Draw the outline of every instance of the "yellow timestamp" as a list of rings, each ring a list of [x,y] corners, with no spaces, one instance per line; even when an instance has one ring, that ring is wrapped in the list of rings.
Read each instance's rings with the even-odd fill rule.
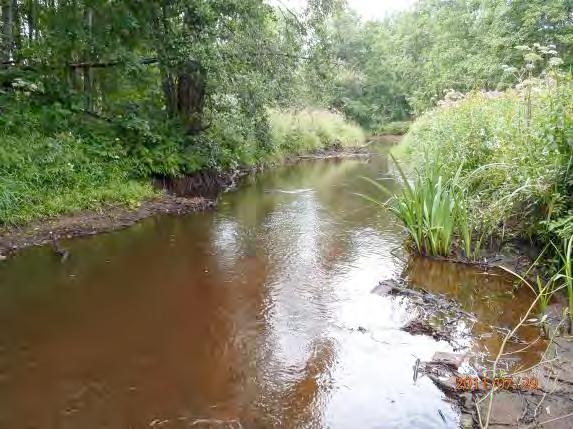
[[[469,376],[464,376],[460,377],[456,377],[456,389],[459,390],[471,391],[476,390],[489,390],[493,388],[500,390],[535,390],[539,389],[539,380],[535,377],[498,377],[494,378]]]

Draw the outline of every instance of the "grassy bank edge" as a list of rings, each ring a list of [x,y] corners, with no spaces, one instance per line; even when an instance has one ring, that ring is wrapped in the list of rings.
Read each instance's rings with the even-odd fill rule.
[[[103,212],[117,206],[135,210],[144,202],[159,197],[161,192],[152,187],[147,177],[134,177],[137,161],[116,146],[104,143],[87,141],[71,133],[61,133],[50,136],[33,131],[22,136],[6,134],[0,138],[0,227],[21,227],[36,221],[88,211]],[[338,150],[362,145],[365,139],[363,131],[357,126],[346,121],[337,113],[313,109],[298,111],[271,111],[269,141],[267,147],[260,149],[254,141],[251,147],[237,149],[237,162],[232,166],[206,166],[198,171],[218,171],[223,174],[245,168],[266,167],[282,163],[289,157],[305,154],[321,149]],[[257,153],[242,162],[240,156],[249,151]],[[192,158],[193,154],[184,155]],[[224,154],[228,157],[234,154]]]

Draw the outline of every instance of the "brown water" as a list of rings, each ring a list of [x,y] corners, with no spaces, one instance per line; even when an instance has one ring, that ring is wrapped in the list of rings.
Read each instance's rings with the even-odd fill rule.
[[[455,296],[487,323],[511,325],[528,300],[508,300],[507,294],[487,295],[481,290],[505,291],[509,285],[500,277],[487,277],[477,271],[416,260],[406,265],[401,257],[402,230],[389,215],[352,194],[372,191],[359,176],[388,177],[387,185],[395,187],[386,157],[382,155],[369,161],[357,160],[308,162],[258,175],[236,191],[224,195],[218,211],[185,216],[152,218],[126,231],[64,242],[72,257],[62,265],[47,247],[30,249],[0,266],[0,428],[179,428],[196,427],[293,428],[433,428],[457,427],[457,411],[425,376],[413,382],[413,366],[417,358],[429,360],[436,351],[451,351],[451,345],[422,336],[412,336],[399,329],[415,315],[407,299],[376,296],[370,293],[379,281],[405,273],[414,285]],[[497,337],[465,339],[468,346],[485,350],[495,348]]]

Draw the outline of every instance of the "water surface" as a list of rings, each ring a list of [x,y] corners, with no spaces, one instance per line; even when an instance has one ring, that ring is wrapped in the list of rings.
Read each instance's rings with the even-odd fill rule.
[[[176,428],[199,427],[290,428],[457,428],[457,410],[425,376],[413,382],[413,366],[417,358],[428,361],[436,351],[451,351],[453,346],[422,336],[413,336],[399,329],[417,314],[406,299],[376,296],[370,293],[380,280],[405,275],[413,285],[452,295],[492,323],[499,321],[499,312],[481,299],[477,287],[507,290],[507,281],[470,270],[446,268],[427,261],[403,261],[401,227],[386,213],[353,195],[373,191],[361,176],[385,180],[388,187],[396,188],[395,176],[385,154],[369,160],[330,160],[306,162],[251,177],[236,191],[225,194],[217,211],[185,216],[151,218],[125,231],[62,242],[72,255],[63,265],[48,248],[31,248],[0,266],[0,428]],[[495,347],[497,339],[475,337],[467,345],[488,350]],[[510,325],[516,317],[504,313],[501,322]],[[526,304],[514,304],[515,314]]]

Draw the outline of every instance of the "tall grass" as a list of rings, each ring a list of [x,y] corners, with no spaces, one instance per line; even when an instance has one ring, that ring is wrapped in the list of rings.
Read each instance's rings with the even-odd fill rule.
[[[509,90],[503,93],[473,92],[452,104],[444,104],[420,117],[413,125],[405,139],[406,155],[417,168],[421,181],[432,180],[437,168],[444,178],[457,177],[456,184],[460,189],[456,193],[457,207],[463,207],[458,226],[465,253],[478,250],[482,243],[498,243],[491,251],[500,251],[503,244],[517,238],[537,241],[544,245],[563,238],[573,227],[573,109],[573,78],[569,76],[561,78],[558,85],[553,81],[538,84],[527,98],[518,90]],[[473,250],[467,245],[473,241]]]
[[[463,239],[466,256],[471,257],[472,239],[470,225],[463,201],[462,189],[458,184],[458,175],[448,178],[441,175],[439,170],[435,170],[429,175],[416,174],[415,178],[411,184],[406,175],[393,155],[390,155],[395,164],[403,183],[402,190],[397,194],[393,194],[391,199],[383,204],[381,198],[363,195],[361,196],[390,210],[404,225],[413,243],[414,249],[421,255],[446,256],[450,254],[452,242],[456,235],[460,235]],[[386,187],[378,182],[365,178],[384,194],[391,193]]]
[[[113,203],[132,205],[153,194],[151,186],[129,179],[129,163],[118,149],[96,150],[70,134],[62,134],[52,138],[33,133],[27,133],[22,135],[0,136],[0,225],[22,224],[38,218],[48,217],[80,210],[99,208],[106,204]]]
[[[270,137],[273,154],[278,156],[292,154],[310,152],[321,148],[358,146],[364,143],[365,139],[364,133],[359,126],[348,121],[340,114],[324,110],[310,109],[304,109],[299,111],[287,110],[270,110]]]

